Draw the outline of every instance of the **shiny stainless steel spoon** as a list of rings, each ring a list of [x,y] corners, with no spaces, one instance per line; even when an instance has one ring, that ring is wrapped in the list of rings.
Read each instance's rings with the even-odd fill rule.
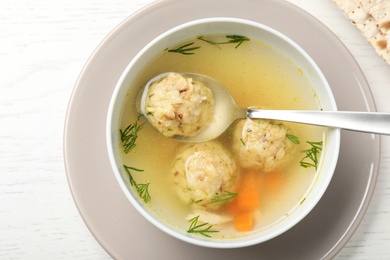
[[[213,92],[215,103],[214,117],[211,124],[201,131],[198,135],[189,137],[175,136],[176,139],[189,142],[202,142],[211,140],[222,134],[235,120],[248,118],[255,119],[270,119],[300,123],[321,126],[337,128],[361,132],[390,135],[390,113],[372,112],[338,111],[295,110],[264,110],[252,108],[247,109],[238,107],[228,90],[218,81],[210,77],[204,75],[192,73],[179,73],[185,77],[189,77],[196,81],[202,82]],[[141,112],[146,116],[144,109],[146,96],[150,85],[154,82],[164,77],[170,73],[164,73],[155,77],[148,82],[139,97],[140,102]]]

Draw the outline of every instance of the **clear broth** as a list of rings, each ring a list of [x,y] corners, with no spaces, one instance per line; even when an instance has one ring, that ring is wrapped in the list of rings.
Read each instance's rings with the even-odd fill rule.
[[[157,75],[168,71],[201,73],[212,77],[223,83],[231,93],[237,104],[241,107],[255,106],[268,109],[320,109],[316,95],[308,79],[296,65],[287,57],[272,47],[264,43],[253,39],[240,45],[236,49],[236,44],[229,44],[216,46],[194,38],[168,49],[174,49],[188,43],[194,42],[194,46],[200,46],[192,55],[185,55],[164,50],[147,65],[139,74],[130,87],[134,93],[141,89],[149,79]],[[147,205],[154,213],[165,220],[167,224],[174,226],[184,232],[188,229],[189,223],[185,218],[191,211],[190,205],[186,205],[178,198],[171,179],[171,170],[177,151],[184,144],[171,138],[164,137],[149,125],[145,124],[140,132],[134,149],[127,154],[122,153],[123,164],[144,170],[141,174],[136,172],[132,175],[139,183],[150,182],[149,189],[152,200]],[[268,190],[261,190],[261,220],[256,223],[256,230],[266,228],[282,219],[303,202],[307,192],[315,180],[316,172],[314,168],[304,168],[298,163],[304,155],[300,151],[308,148],[306,141],[322,141],[324,137],[324,128],[291,123],[284,123],[291,127],[294,133],[300,140],[298,151],[294,156],[291,164],[284,168],[267,174],[279,174],[282,178],[283,188],[276,191]],[[124,129],[135,121],[138,115],[135,108],[135,95],[128,95],[123,108],[122,118],[120,127]],[[239,235],[232,227],[226,227],[212,237],[233,237]],[[231,147],[231,138],[228,130],[217,139],[227,148]],[[215,41],[226,41],[225,36],[217,35],[208,35]]]

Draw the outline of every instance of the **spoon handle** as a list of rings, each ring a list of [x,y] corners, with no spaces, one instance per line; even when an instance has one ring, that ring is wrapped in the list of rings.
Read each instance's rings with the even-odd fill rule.
[[[390,113],[372,112],[339,111],[322,111],[300,110],[267,110],[247,109],[247,118],[253,118],[272,119],[293,122],[338,128],[362,132],[390,135]]]

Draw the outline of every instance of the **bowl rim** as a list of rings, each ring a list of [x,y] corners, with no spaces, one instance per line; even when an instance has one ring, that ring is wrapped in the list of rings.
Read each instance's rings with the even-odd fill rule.
[[[118,122],[113,120],[113,116],[116,106],[123,107],[122,100],[120,105],[117,104],[119,91],[123,88],[123,83],[133,67],[150,48],[163,39],[181,30],[202,24],[223,22],[228,23],[242,24],[246,26],[253,26],[272,34],[286,42],[296,50],[308,61],[324,84],[327,92],[330,104],[333,110],[337,110],[337,105],[331,89],[324,75],[318,66],[308,53],[294,41],[284,34],[264,24],[247,19],[227,17],[213,17],[193,20],[173,27],[159,35],[142,48],[126,67],[117,82],[109,104],[106,123],[106,142],[109,161],[117,181],[122,191],[130,202],[142,216],[155,226],[166,233],[180,240],[196,245],[213,248],[239,248],[253,245],[265,242],[284,233],[297,224],[314,208],[325,192],[333,176],[337,163],[340,147],[340,129],[334,128],[326,128],[328,140],[330,135],[333,140],[332,144],[334,145],[332,160],[327,177],[323,182],[322,188],[309,206],[297,217],[282,229],[280,228],[276,230],[269,235],[257,237],[254,235],[249,239],[230,239],[226,240],[220,239],[209,239],[194,235],[195,236],[180,232],[172,226],[166,223],[162,223],[164,220],[155,215],[155,217],[146,210],[147,206],[143,206],[132,194],[127,187],[120,172],[115,154],[114,141],[112,137],[113,133],[112,128],[115,123],[118,129]]]

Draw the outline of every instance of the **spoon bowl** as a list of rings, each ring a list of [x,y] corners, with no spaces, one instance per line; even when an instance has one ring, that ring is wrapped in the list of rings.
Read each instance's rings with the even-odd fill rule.
[[[216,138],[220,135],[237,119],[246,117],[247,110],[237,106],[229,91],[217,80],[211,77],[205,75],[194,73],[186,73],[177,73],[184,77],[189,78],[202,83],[212,91],[215,105],[211,122],[200,132],[194,136],[186,136],[176,135],[172,137],[176,139],[185,142],[202,142],[211,140]],[[150,86],[155,82],[160,80],[172,72],[170,72],[160,74],[148,81],[144,88],[138,94],[136,103],[137,109],[140,112],[147,118],[148,117],[147,112],[145,109],[146,105],[146,100]]]
[[[211,122],[201,130],[198,134],[191,136],[174,135],[172,137],[178,140],[186,142],[205,142],[216,138],[222,134],[235,120],[247,118],[254,119],[269,119],[293,122],[320,126],[331,127],[362,132],[390,135],[390,113],[368,112],[343,111],[289,110],[265,110],[257,109],[252,107],[247,109],[238,107],[230,93],[222,83],[215,79],[205,75],[194,73],[180,73],[174,72],[186,78],[190,78],[195,81],[201,82],[212,91],[214,99],[214,108]],[[158,75],[151,79],[139,93],[137,99],[137,108],[147,119],[148,115],[145,109],[146,105],[146,99],[148,95],[148,90],[153,83],[162,79],[172,72],[167,72]]]

